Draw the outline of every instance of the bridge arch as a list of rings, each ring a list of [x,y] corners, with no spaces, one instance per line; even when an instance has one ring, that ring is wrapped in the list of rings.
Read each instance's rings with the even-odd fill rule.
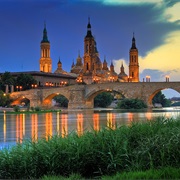
[[[52,93],[50,94],[46,97],[44,99],[42,103],[42,107],[48,107],[46,108],[51,107],[52,107],[52,101],[55,96],[61,95],[67,98],[69,102],[69,97],[66,95],[62,93],[58,93],[60,92],[56,93]]]
[[[93,108],[94,106],[94,98],[98,95],[104,92],[111,92],[109,93],[114,92],[120,94],[124,97],[126,97],[126,95],[123,91],[114,89],[106,88],[108,89],[103,88],[102,89],[96,90],[91,91],[90,93],[86,95],[85,100],[86,106],[89,107]]]
[[[174,88],[170,87],[169,88],[167,87],[163,88],[159,88],[157,89],[149,95],[148,100],[148,106],[149,104],[152,108],[152,105],[153,107],[152,100],[157,93],[163,90],[170,89],[174,90],[180,93],[180,90],[175,87]]]
[[[28,102],[30,105],[30,99],[27,97],[23,95],[24,96],[20,96],[12,101],[11,105],[13,106],[18,105],[27,105]]]

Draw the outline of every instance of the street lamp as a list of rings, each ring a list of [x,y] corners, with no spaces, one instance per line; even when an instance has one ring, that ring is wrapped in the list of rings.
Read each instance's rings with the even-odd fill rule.
[[[17,91],[21,91],[22,90],[22,86],[16,86]]]
[[[33,88],[37,88],[37,84],[32,84],[31,87]]]
[[[170,78],[167,74],[166,78],[166,82],[169,82],[169,78]]]
[[[150,76],[146,76],[146,82],[150,82]]]

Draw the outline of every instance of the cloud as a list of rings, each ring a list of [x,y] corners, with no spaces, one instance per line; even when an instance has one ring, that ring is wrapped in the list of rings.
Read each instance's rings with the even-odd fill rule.
[[[180,69],[180,55],[179,51],[180,43],[180,39],[178,38],[180,35],[180,31],[177,31],[170,33],[165,40],[165,44],[158,47],[152,51],[151,51],[144,57],[139,56],[140,72],[143,72],[144,69],[158,69],[159,71],[163,71],[170,74],[171,76],[171,78],[174,79],[178,77],[178,72]]]
[[[124,69],[126,74],[128,75],[129,73],[129,69],[128,65],[124,59],[121,59],[117,60],[113,60],[114,68],[115,71],[118,75],[120,73],[120,69],[123,62]]]
[[[180,38],[176,38],[180,36],[180,31],[176,31],[171,33],[167,36],[165,40],[165,44],[162,45],[149,52],[146,56],[142,57],[143,56],[139,56],[140,74],[140,81],[143,81],[143,77],[145,79],[146,75],[151,76],[151,81],[165,81],[165,77],[168,75],[169,76],[171,81],[178,81],[180,76],[179,71],[180,73],[180,55],[179,51],[180,43]],[[129,70],[127,62],[129,62],[129,60],[121,59],[117,60],[113,60],[114,65],[115,67],[115,71],[119,74],[122,62],[125,68],[125,71],[127,75],[129,74]]]
[[[165,80],[164,72],[157,69],[144,69],[140,74],[140,80],[143,81],[143,80],[146,81],[146,76],[150,76],[151,81],[159,81],[161,78],[162,81],[166,81]]]
[[[164,12],[164,16],[166,17],[169,22],[176,22],[180,23],[178,22],[180,19],[180,10],[179,12],[180,6],[180,2],[175,5],[174,4],[168,8],[166,8]]]
[[[162,3],[162,0],[149,0],[143,1],[145,0],[134,0],[136,1],[132,0],[97,0],[100,1],[107,5],[130,5],[143,4],[147,4],[158,3]]]

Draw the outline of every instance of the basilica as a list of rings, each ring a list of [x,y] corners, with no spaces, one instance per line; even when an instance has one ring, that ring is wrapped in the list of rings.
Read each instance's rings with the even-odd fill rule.
[[[124,68],[123,63],[120,68],[120,73],[118,74],[115,72],[113,62],[111,61],[109,68],[105,57],[103,61],[101,61],[98,50],[97,49],[97,45],[94,37],[91,30],[90,18],[88,21],[87,28],[87,32],[84,39],[84,54],[82,58],[79,53],[75,63],[73,61],[70,72],[65,72],[62,67],[62,63],[59,58],[59,60],[57,64],[57,68],[54,73],[55,74],[62,74],[71,76],[76,77],[76,83],[81,84],[103,83],[108,82],[139,82],[139,69],[138,54],[138,50],[136,47],[135,38],[133,33],[132,44],[132,45],[129,52],[129,75],[126,74]],[[48,39],[46,27],[45,25],[43,32],[43,38],[41,42],[41,56],[39,61],[40,67],[40,71],[46,73],[52,73],[52,60],[50,56],[50,43]]]

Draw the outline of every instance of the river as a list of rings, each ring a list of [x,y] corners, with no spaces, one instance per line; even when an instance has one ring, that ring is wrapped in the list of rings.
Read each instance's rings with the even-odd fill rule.
[[[114,128],[117,126],[128,124],[134,121],[141,121],[150,120],[154,118],[159,116],[163,116],[167,118],[172,118],[170,117],[177,118],[180,114],[180,108],[175,107],[173,108],[151,109],[144,111],[127,111],[108,109],[101,109],[69,111],[65,110],[61,112],[52,113],[34,114],[12,114],[0,113],[0,149],[6,147],[10,147],[18,142],[20,143],[26,139],[36,140],[39,138],[44,138],[48,139],[48,137],[56,134],[64,136],[74,131],[78,133],[78,135],[82,135],[85,131],[98,130],[103,127],[107,127]]]

